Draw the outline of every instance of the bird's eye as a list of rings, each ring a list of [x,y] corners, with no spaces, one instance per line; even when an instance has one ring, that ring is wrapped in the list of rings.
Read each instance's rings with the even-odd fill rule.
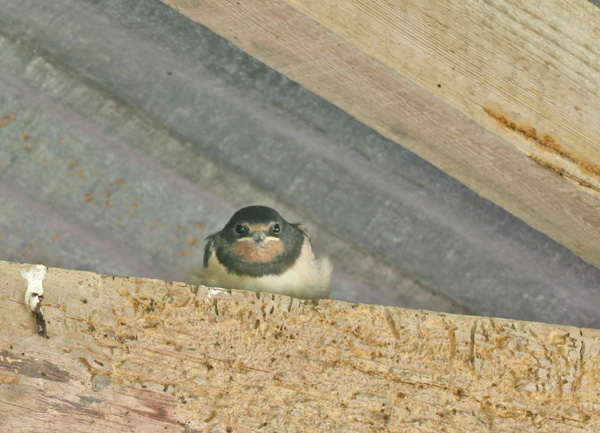
[[[234,229],[237,234],[244,234],[246,232],[246,228],[243,225],[239,224],[235,226],[235,229]]]
[[[276,234],[280,233],[281,229],[280,225],[278,224],[274,224],[271,229],[271,230],[273,234]]]

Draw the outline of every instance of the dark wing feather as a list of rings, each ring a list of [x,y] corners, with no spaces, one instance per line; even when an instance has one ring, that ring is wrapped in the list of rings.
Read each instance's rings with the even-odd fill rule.
[[[204,267],[207,267],[210,258],[215,251],[215,241],[214,239],[215,235],[212,235],[207,237],[207,243],[204,250],[204,256],[203,261]]]
[[[309,242],[310,244],[311,240],[310,236],[304,225],[300,223],[296,223],[294,224],[290,224],[295,227],[296,227]]]

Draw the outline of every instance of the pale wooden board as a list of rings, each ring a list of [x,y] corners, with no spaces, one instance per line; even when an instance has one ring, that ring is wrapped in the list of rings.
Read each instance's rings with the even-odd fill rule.
[[[592,432],[600,431],[600,331],[588,329],[329,301],[305,302],[281,296],[235,291],[219,291],[148,279],[111,277],[84,272],[50,268],[43,282],[49,339],[38,337],[33,318],[22,301],[26,287],[21,264],[0,262],[0,431],[15,432],[169,432],[173,431],[232,432]]]
[[[333,103],[376,130],[414,152],[567,247],[591,263],[600,266],[600,101],[600,11],[585,0],[533,2],[520,2],[516,0],[431,2],[422,0],[403,2],[374,2],[366,0],[338,0],[322,2],[311,0],[236,1],[230,0],[162,0],[174,8],[206,26],[265,63]]]

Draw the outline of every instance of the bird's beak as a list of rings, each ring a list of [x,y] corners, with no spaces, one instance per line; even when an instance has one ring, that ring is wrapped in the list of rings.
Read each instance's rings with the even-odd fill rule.
[[[252,234],[252,238],[259,246],[263,244],[266,238],[266,234],[264,232],[260,231]]]

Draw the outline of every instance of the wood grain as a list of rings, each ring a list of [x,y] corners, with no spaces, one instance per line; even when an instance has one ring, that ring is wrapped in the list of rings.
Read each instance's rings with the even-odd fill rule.
[[[34,318],[22,300],[27,286],[18,263],[0,262],[0,425],[2,431],[169,432],[370,432],[595,432],[600,430],[600,330],[364,305],[325,300],[304,302],[287,297],[238,291],[225,291],[148,279],[114,277],[84,272],[50,268],[44,280],[44,314],[48,324],[49,339],[38,337]]]
[[[470,1],[435,2],[424,0],[374,2],[366,0],[338,0],[323,2],[308,0],[235,1],[231,0],[162,0],[174,8],[206,26],[265,63],[333,103],[392,140],[409,149],[594,264],[600,267],[600,97],[600,10],[585,0],[533,2],[506,0],[492,2]]]

